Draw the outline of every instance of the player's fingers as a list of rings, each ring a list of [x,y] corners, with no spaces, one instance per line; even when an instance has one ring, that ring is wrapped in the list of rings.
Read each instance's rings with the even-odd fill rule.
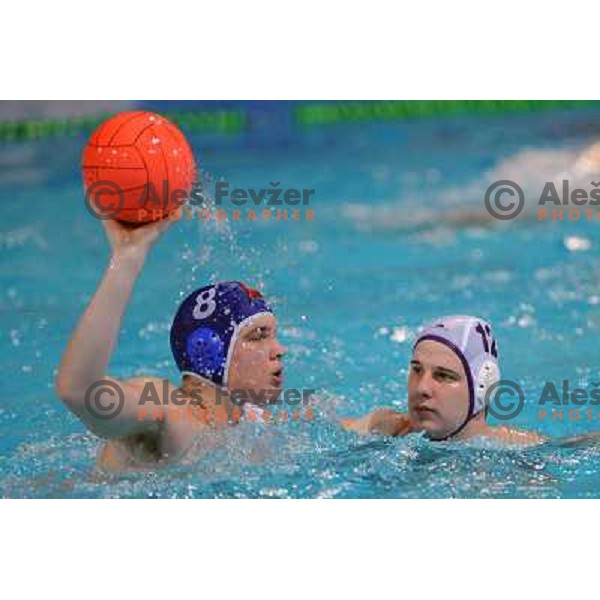
[[[160,232],[162,232],[169,228],[174,222],[180,220],[182,215],[182,207],[176,208],[176,210],[169,214],[169,216],[165,218],[161,224]]]

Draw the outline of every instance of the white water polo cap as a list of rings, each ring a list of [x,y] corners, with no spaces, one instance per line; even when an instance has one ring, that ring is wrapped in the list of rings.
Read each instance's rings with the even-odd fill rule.
[[[422,341],[427,340],[437,341],[451,349],[461,361],[466,374],[469,392],[469,411],[466,421],[452,436],[462,429],[472,417],[478,414],[485,408],[486,394],[490,386],[500,379],[500,373],[497,344],[493,334],[491,324],[485,320],[474,316],[453,315],[442,317],[428,324],[419,335],[413,348]]]

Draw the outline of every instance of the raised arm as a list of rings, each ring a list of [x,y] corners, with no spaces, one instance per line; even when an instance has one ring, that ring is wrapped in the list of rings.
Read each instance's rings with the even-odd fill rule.
[[[112,251],[110,261],[97,290],[76,327],[62,358],[55,383],[55,388],[58,395],[73,412],[84,421],[93,432],[104,437],[118,437],[149,431],[157,425],[151,422],[138,421],[138,401],[143,385],[141,380],[120,381],[107,375],[108,364],[119,334],[121,320],[128,303],[137,278],[142,269],[149,250],[158,237],[172,222],[168,219],[135,228],[110,220],[102,220]],[[86,395],[95,383],[105,380],[107,387],[118,386],[102,403],[123,401],[123,407],[115,418],[109,419],[104,418],[86,405]],[[122,392],[120,399],[118,389]]]

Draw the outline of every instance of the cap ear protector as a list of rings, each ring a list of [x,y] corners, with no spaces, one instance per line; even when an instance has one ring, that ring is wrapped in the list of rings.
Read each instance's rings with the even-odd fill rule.
[[[469,392],[469,410],[466,418],[460,427],[443,439],[454,436],[462,430],[473,417],[485,409],[485,403],[487,391],[492,384],[500,379],[500,371],[498,360],[497,344],[493,335],[490,323],[477,317],[457,315],[440,318],[426,326],[417,339],[413,348],[420,342],[428,339],[441,343],[451,349],[459,358],[465,371]]]
[[[493,383],[497,382],[500,378],[500,370],[498,366],[495,362],[486,359],[478,370],[477,380],[475,383],[475,411],[477,413],[486,408],[486,398],[488,390]]]

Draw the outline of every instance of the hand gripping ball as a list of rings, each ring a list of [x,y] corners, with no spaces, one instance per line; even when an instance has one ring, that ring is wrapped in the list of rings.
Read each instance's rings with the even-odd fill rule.
[[[130,223],[142,223],[164,218],[184,203],[189,196],[196,174],[196,167],[191,149],[181,131],[167,119],[155,113],[141,111],[120,113],[104,122],[94,131],[83,152],[82,169],[88,210],[101,219],[111,218]]]

